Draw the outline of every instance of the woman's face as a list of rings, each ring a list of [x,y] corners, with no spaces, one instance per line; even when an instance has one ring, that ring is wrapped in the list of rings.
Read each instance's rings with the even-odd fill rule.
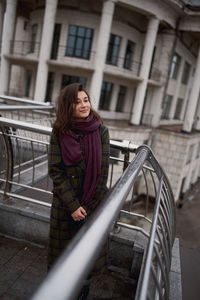
[[[91,108],[90,102],[87,95],[84,91],[79,91],[77,95],[77,99],[76,99],[74,104],[73,105],[73,117],[76,119],[84,119],[88,117],[90,113],[90,106]]]

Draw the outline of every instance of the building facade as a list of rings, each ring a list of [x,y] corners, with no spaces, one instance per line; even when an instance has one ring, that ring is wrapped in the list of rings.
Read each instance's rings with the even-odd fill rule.
[[[178,200],[180,195],[185,193],[200,175],[200,43],[200,5],[187,5],[188,1],[176,0],[107,0],[103,1],[79,0],[0,0],[0,30],[1,50],[0,73],[0,95],[4,94],[32,99],[39,101],[55,102],[61,88],[72,82],[81,82],[85,85],[91,96],[93,105],[99,112],[104,119],[110,130],[111,138],[119,140],[127,139],[137,144],[145,143],[150,145],[166,171],[173,188],[175,199]]]

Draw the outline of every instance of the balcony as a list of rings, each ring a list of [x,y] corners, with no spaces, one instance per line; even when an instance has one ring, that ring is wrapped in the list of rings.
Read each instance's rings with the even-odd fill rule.
[[[160,82],[162,73],[158,68],[154,67],[152,67],[152,68],[149,75],[149,79]]]
[[[67,65],[71,67],[88,69],[93,71],[94,67],[94,60],[96,52],[89,50],[76,48],[76,49],[64,46],[65,45],[59,45],[59,46],[55,48],[53,46],[50,58],[50,62],[51,64],[60,65]]]
[[[53,46],[49,62],[50,64],[60,66],[60,67],[64,65],[73,68],[85,69],[90,71],[94,71],[94,64],[96,53],[97,52],[81,48],[71,48],[64,45],[57,46]],[[105,67],[104,69],[105,73],[110,74],[113,76],[122,77],[130,80],[134,80],[139,81],[140,72],[141,66],[141,62],[133,60],[127,59],[124,57],[117,56],[113,56],[105,62]],[[38,61],[40,50],[40,43],[36,43],[25,41],[11,41],[10,50],[10,54],[16,59],[27,59],[30,61]],[[161,71],[154,67],[153,67],[148,78],[159,83],[161,79]]]
[[[139,77],[141,67],[141,63],[137,61],[131,60],[126,60],[125,57],[116,56],[112,56],[112,58],[106,61],[105,66],[105,72],[111,74],[115,76],[118,76],[127,77],[127,79],[131,79]]]
[[[31,59],[37,59],[39,58],[40,48],[40,43],[38,42],[24,41],[11,41],[10,46],[10,54],[17,57],[23,57]]]

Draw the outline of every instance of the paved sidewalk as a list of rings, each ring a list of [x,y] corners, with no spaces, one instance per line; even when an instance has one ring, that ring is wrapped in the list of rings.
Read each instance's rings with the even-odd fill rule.
[[[42,281],[46,274],[46,249],[35,246],[28,243],[7,238],[0,236],[0,300],[20,300],[29,299],[38,286]]]
[[[180,244],[181,268],[182,272],[182,282],[183,300],[200,300],[200,236],[200,179],[195,185],[192,190],[188,195],[187,198],[184,202],[182,208],[177,209],[177,225],[176,236],[179,238]]]

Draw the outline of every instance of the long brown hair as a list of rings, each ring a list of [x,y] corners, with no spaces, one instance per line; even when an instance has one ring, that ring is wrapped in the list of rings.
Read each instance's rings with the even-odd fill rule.
[[[58,97],[56,105],[56,119],[54,123],[53,124],[53,130],[58,133],[61,134],[70,133],[70,129],[73,118],[73,104],[75,103],[79,91],[84,91],[87,95],[91,105],[91,103],[89,95],[85,89],[84,88],[82,84],[78,83],[73,83],[64,87],[61,91],[59,96]],[[91,107],[90,111],[90,115],[92,113],[95,117],[103,123],[101,118],[97,112]]]

